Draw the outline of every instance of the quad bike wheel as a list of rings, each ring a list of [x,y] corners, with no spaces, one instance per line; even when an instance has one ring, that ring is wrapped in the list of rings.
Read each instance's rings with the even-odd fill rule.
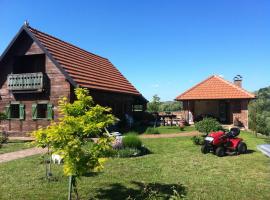
[[[203,146],[202,144],[201,151],[204,155],[205,154],[209,153],[210,151],[209,147],[205,144]]]
[[[243,142],[239,142],[238,146],[237,147],[237,153],[240,154],[245,154],[247,151],[247,145]]]
[[[215,153],[218,157],[222,157],[225,156],[225,148],[221,146],[219,147],[217,147],[215,151]]]

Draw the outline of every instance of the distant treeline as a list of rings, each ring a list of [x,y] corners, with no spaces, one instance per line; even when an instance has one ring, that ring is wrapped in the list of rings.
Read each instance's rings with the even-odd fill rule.
[[[147,111],[150,112],[164,112],[179,111],[183,109],[182,103],[177,101],[169,101],[161,102],[159,97],[156,95],[154,95],[152,99],[147,105]]]

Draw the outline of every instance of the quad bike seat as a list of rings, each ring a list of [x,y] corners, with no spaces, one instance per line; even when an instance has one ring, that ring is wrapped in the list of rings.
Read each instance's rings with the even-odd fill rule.
[[[238,128],[231,128],[229,132],[226,133],[226,136],[229,138],[233,138],[237,137],[240,133],[240,129]]]

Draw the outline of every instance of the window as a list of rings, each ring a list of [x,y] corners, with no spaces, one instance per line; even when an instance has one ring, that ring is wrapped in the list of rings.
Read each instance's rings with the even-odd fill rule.
[[[19,104],[11,104],[10,107],[10,118],[11,118],[15,119],[20,117],[20,113]]]
[[[47,118],[47,104],[37,104],[37,118]]]
[[[24,104],[22,104],[18,102],[14,102],[10,103],[10,104],[6,106],[6,113],[7,119],[17,119],[24,120],[25,113],[25,109]]]
[[[143,111],[143,105],[133,105],[133,111],[136,111],[134,112],[139,111]]]
[[[53,118],[53,108],[52,104],[48,103],[37,103],[32,105],[32,119],[36,120],[37,119],[45,119],[52,120]]]

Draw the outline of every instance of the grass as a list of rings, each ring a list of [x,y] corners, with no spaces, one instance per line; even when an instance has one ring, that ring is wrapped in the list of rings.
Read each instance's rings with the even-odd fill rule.
[[[185,126],[183,130],[179,130],[181,129],[177,126],[159,126],[161,127],[157,127],[157,128],[161,135],[162,134],[178,133],[185,132],[189,132],[194,131],[196,130],[194,126]]]
[[[21,150],[25,149],[30,148],[32,147],[31,142],[27,141],[13,140],[12,141],[8,141],[8,143],[2,145],[2,147],[0,149],[0,154],[12,152]]]
[[[195,127],[193,126],[185,126],[182,131],[178,126],[159,126],[159,127],[154,128],[158,130],[159,134],[172,134],[176,133],[189,132],[196,131]],[[144,134],[148,134],[146,133],[147,127],[143,128],[145,129],[139,131],[137,130],[133,130],[126,133],[125,134],[131,133]]]
[[[103,172],[86,177],[82,177],[78,182],[79,192],[82,199],[98,199],[119,200],[125,199],[130,196],[137,199],[143,199],[141,195],[143,191],[157,191],[161,194],[168,194],[173,186],[177,189],[179,194],[185,195],[186,199],[240,199],[251,200],[270,199],[270,187],[269,183],[270,177],[270,159],[265,156],[256,150],[256,145],[266,142],[264,138],[256,138],[252,135],[244,132],[241,135],[245,140],[251,153],[238,156],[228,156],[220,158],[212,154],[203,155],[200,151],[200,147],[193,145],[189,137],[149,139],[142,140],[146,146],[150,148],[153,153],[146,156],[134,158],[119,158],[109,159],[105,166]],[[0,164],[0,199],[18,200],[23,199],[32,200],[36,199],[45,200],[67,199],[68,183],[68,178],[63,176],[61,166],[53,165],[53,175],[58,180],[49,182],[43,179],[45,171],[44,166],[40,164],[41,160],[40,155]],[[169,199],[160,197],[155,199]]]

